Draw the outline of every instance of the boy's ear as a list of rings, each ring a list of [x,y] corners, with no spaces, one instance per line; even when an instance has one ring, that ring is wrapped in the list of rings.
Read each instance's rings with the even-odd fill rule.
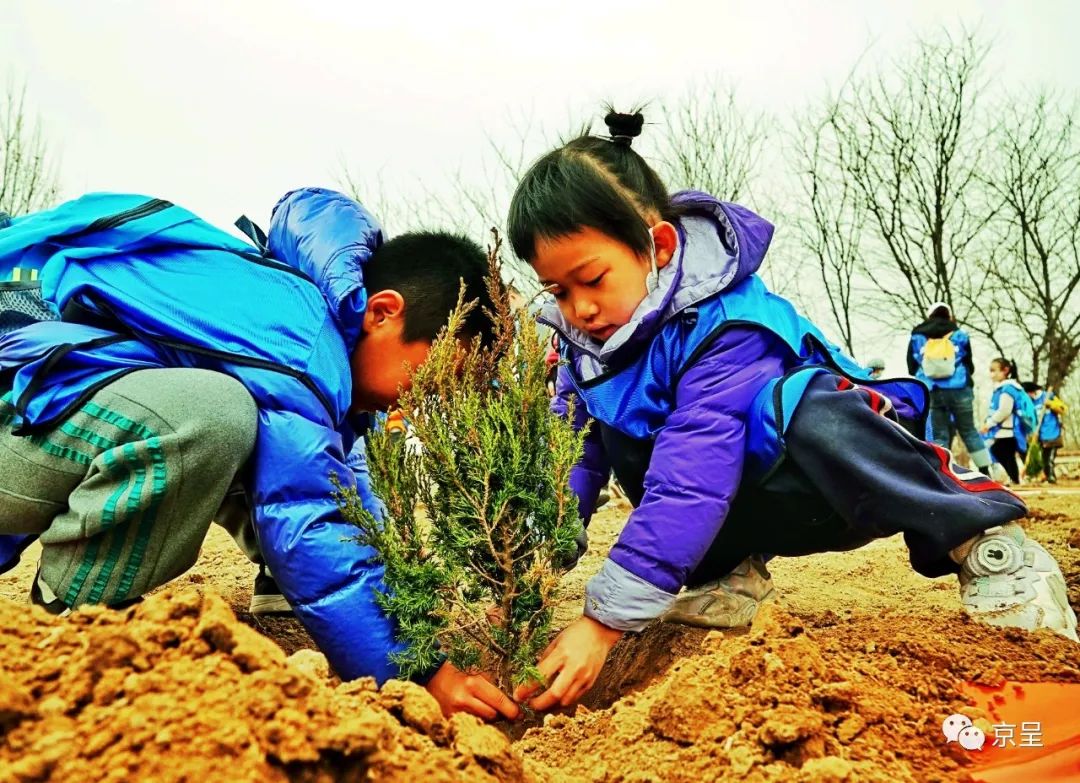
[[[667,221],[661,221],[653,225],[651,229],[656,250],[657,268],[663,268],[670,262],[676,252],[678,241],[677,231],[673,224]]]
[[[392,289],[385,289],[369,295],[363,319],[363,332],[367,333],[393,326],[400,328],[405,310],[405,301],[400,293]]]

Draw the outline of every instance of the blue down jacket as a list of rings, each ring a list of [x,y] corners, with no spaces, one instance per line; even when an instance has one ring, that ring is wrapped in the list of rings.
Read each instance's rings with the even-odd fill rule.
[[[133,195],[91,194],[50,211],[16,219],[0,232],[0,268],[39,269],[43,298],[59,313],[77,306],[84,314],[75,320],[34,323],[0,338],[0,368],[17,406],[16,433],[28,433],[54,425],[97,389],[126,372],[154,367],[198,367],[226,373],[244,383],[259,409],[257,443],[244,480],[251,501],[261,550],[285,597],[337,671],[346,679],[370,674],[381,681],[397,674],[387,655],[399,649],[393,624],[375,604],[383,573],[373,550],[347,541],[356,531],[340,517],[330,479],[334,474],[347,486],[357,485],[366,506],[375,511],[379,505],[368,489],[358,439],[348,417],[352,391],[349,358],[359,338],[366,301],[362,267],[383,239],[378,223],[361,205],[339,193],[314,188],[289,192],[274,208],[266,254],[166,201]],[[0,538],[0,565],[22,542]]]
[[[686,213],[679,223],[679,251],[661,271],[659,284],[638,307],[632,319],[602,345],[571,325],[552,303],[539,318],[560,333],[563,359],[552,409],[565,414],[570,397],[581,399],[574,408],[579,427],[589,416],[631,437],[655,441],[641,499],[600,572],[588,585],[585,614],[611,627],[635,631],[665,611],[707,551],[725,519],[741,481],[764,481],[783,458],[783,436],[810,380],[818,373],[837,373],[874,388],[887,397],[899,417],[923,427],[928,399],[927,387],[915,380],[870,381],[868,372],[834,346],[786,300],[769,292],[756,274],[772,238],[772,225],[745,208],[720,202],[702,193],[687,192],[674,196]],[[587,521],[610,469],[597,428],[588,434],[584,455],[570,478]]]

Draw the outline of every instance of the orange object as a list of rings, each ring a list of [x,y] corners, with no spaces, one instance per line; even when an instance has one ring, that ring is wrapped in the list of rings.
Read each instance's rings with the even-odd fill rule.
[[[407,424],[402,409],[394,409],[388,413],[385,425],[386,431],[393,436],[404,435],[407,433]]]
[[[969,755],[976,763],[976,768],[971,771],[972,779],[981,783],[1053,783],[1057,781],[1080,781],[1080,683],[1024,683],[1008,681],[998,689],[967,683],[961,689],[989,713],[996,724],[1009,724],[1015,726],[1015,745],[1004,747],[992,746],[993,736],[987,736],[987,743],[981,751],[970,751]],[[1025,723],[1038,723],[1040,728],[1040,747],[1021,747],[1021,726]]]

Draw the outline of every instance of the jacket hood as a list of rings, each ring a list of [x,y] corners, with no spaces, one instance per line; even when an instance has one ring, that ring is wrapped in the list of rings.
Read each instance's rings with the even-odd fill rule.
[[[916,326],[912,331],[913,334],[919,334],[931,339],[936,339],[958,330],[959,328],[955,321],[941,318],[933,318],[925,321]]]
[[[274,258],[304,273],[318,285],[331,311],[351,355],[359,338],[367,299],[363,283],[363,266],[383,241],[382,229],[374,217],[358,202],[341,193],[322,188],[306,188],[288,192],[273,209],[268,239],[269,252]]]
[[[699,191],[683,191],[674,195],[672,201],[683,213],[677,224],[679,244],[673,259],[660,271],[658,285],[638,306],[631,319],[603,344],[573,326],[564,318],[555,302],[548,303],[543,309],[540,320],[556,329],[577,349],[604,364],[616,362],[622,357],[634,354],[647,344],[665,323],[683,311],[724,290],[737,285],[760,268],[774,231],[772,224],[741,205],[724,202]]]
[[[723,202],[710,195],[700,191],[680,191],[673,196],[673,204],[682,210],[687,217],[701,217],[710,221],[728,254],[734,276],[724,287],[731,287],[757,271],[763,262],[774,232],[774,225],[747,208],[734,203]]]

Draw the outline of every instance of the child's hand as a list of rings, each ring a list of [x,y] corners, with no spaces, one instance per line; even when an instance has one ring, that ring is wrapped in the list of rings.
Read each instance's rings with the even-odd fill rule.
[[[464,711],[488,720],[495,719],[500,713],[508,719],[515,720],[520,716],[520,709],[513,701],[482,675],[468,675],[446,661],[428,682],[426,688],[439,704],[444,714],[448,716],[455,712]]]
[[[561,632],[546,649],[537,667],[545,681],[551,683],[547,690],[529,703],[534,710],[546,710],[557,704],[565,707],[573,704],[591,688],[598,676],[611,649],[624,633],[608,627],[588,617],[581,617]],[[520,702],[534,694],[542,686],[532,684],[520,686],[515,692],[515,699]]]

